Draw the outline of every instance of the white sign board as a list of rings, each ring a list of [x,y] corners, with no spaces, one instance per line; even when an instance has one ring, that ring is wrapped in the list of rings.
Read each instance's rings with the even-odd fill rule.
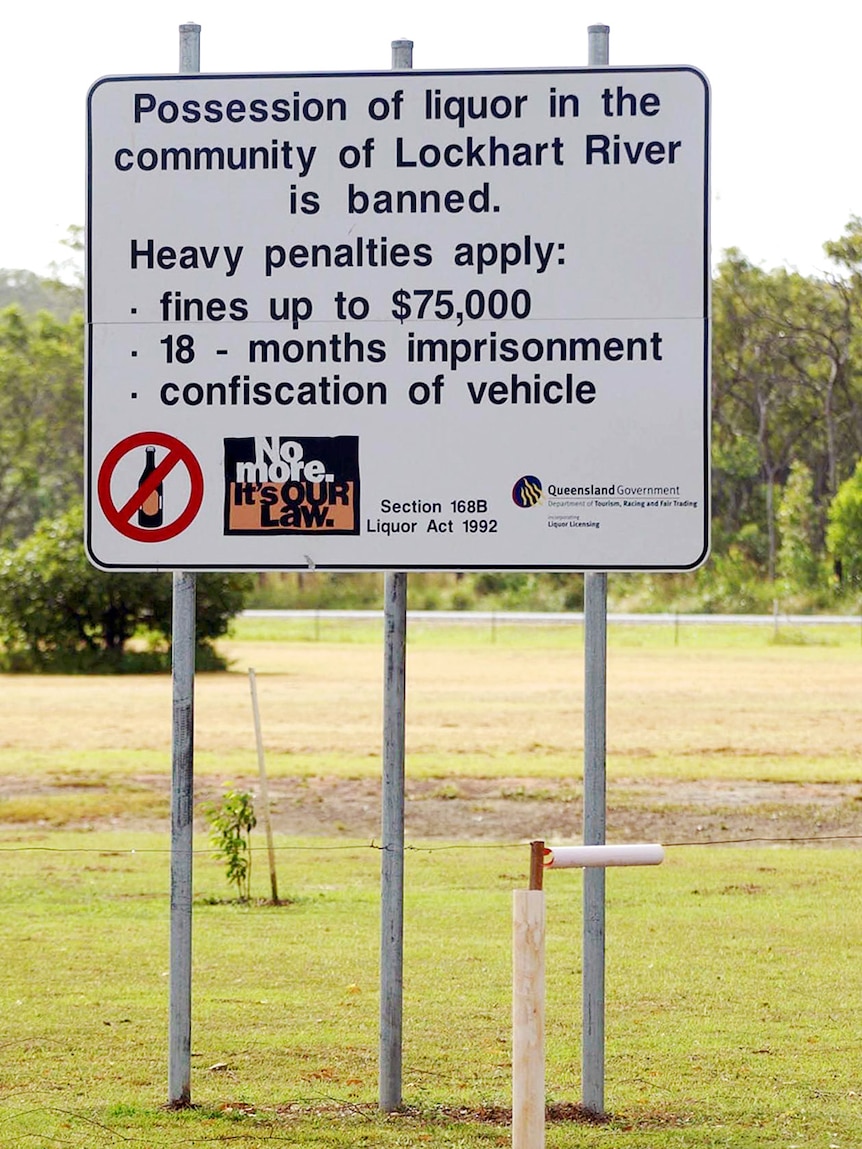
[[[707,557],[709,400],[708,85],[699,71],[682,68],[108,77],[89,92],[87,546],[92,562],[107,569],[692,569]]]

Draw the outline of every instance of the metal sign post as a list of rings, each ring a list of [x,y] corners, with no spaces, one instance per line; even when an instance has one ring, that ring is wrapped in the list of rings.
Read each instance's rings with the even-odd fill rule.
[[[170,974],[168,1040],[168,1103],[178,1109],[192,1103],[192,881],[194,813],[194,673],[196,577],[183,571],[174,571],[174,599],[171,617],[171,685],[174,701],[172,712],[170,837]],[[200,72],[200,24],[179,24],[179,72]]]
[[[606,825],[607,607],[608,575],[604,572],[586,572],[584,586],[585,686],[584,719],[584,776],[583,837],[585,846],[600,846],[605,843]],[[591,1111],[602,1113],[604,1109],[606,887],[605,868],[585,868],[583,881],[582,1045],[582,1105]],[[609,62],[609,26],[593,25],[588,28],[588,65],[605,67]]]
[[[583,838],[585,846],[595,847],[605,844],[606,826],[606,701],[607,671],[607,573],[588,573],[585,577],[585,662]],[[605,869],[585,869],[583,881],[583,950],[582,983],[583,1039],[582,1056],[582,1102],[585,1107],[600,1114],[604,1109],[605,930]]]
[[[193,865],[193,794],[195,618],[196,587],[194,574],[175,572],[173,578],[172,637],[172,688],[173,692],[172,741],[170,926],[168,1103],[174,1107],[186,1107],[191,1101],[191,980]]]
[[[400,572],[387,574],[385,582],[384,625],[384,725],[381,803],[381,908],[379,1074],[379,1107],[385,1111],[397,1110],[402,1099],[403,966],[405,767],[406,590],[407,574]]]
[[[404,874],[406,660],[407,620],[407,572],[388,572],[385,576],[384,609],[384,724],[381,802],[381,886],[379,1106],[384,1111],[396,1110],[402,1102]],[[412,67],[413,41],[399,40],[391,43],[392,71],[409,71]]]
[[[173,698],[172,731],[171,843],[168,1102],[173,1107],[187,1107],[191,1102],[191,1027],[194,755],[194,690],[196,631],[196,575],[174,570],[172,613],[172,686]],[[197,73],[200,68],[200,25],[186,24],[179,27],[180,73]]]

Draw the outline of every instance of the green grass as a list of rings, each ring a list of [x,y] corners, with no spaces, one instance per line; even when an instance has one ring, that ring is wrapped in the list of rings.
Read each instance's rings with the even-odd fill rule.
[[[0,799],[0,820],[5,823],[31,824],[35,823],[53,827],[61,827],[84,820],[135,818],[167,819],[170,812],[169,797],[148,789],[127,784],[121,779],[117,786],[109,776],[92,776],[89,783],[81,787],[82,792],[25,795]]]
[[[510,1104],[511,890],[526,885],[527,847],[416,849],[407,855],[404,1092],[408,1115],[387,1117],[376,1114],[379,853],[366,844],[279,842],[279,886],[293,901],[282,908],[210,903],[227,895],[223,874],[201,839],[196,864],[192,1089],[198,1110],[166,1113],[168,853],[165,835],[6,832],[0,840],[0,1007],[5,1022],[0,1047],[0,1145],[99,1149],[120,1144],[153,1148],[194,1145],[415,1146],[425,1143],[469,1149],[510,1143],[506,1126],[469,1119],[472,1112]],[[714,1149],[781,1149],[862,1144],[862,1105],[856,1072],[862,945],[856,891],[862,879],[862,852],[846,850],[739,849],[673,849],[660,869],[616,871],[608,874],[607,1105],[613,1119],[604,1127],[549,1123],[549,1149]],[[548,962],[547,1091],[551,1104],[579,1101],[580,878],[577,872],[548,873]],[[261,894],[268,875],[258,854],[256,884]]]
[[[196,861],[192,1111],[166,1112],[169,837],[124,830],[127,818],[167,819],[165,782],[170,768],[170,683],[165,677],[83,678],[10,676],[2,680],[0,766],[0,840],[0,1145],[4,1149],[173,1149],[224,1145],[244,1149],[279,1146],[479,1149],[510,1144],[510,1131],[498,1121],[477,1119],[510,1105],[511,890],[526,884],[528,848],[494,845],[412,849],[408,852],[405,980],[404,1115],[377,1113],[379,852],[368,843],[277,839],[281,907],[232,905],[222,869],[200,837]],[[662,868],[608,874],[607,1125],[549,1122],[548,1149],[850,1149],[862,1143],[856,1004],[862,995],[862,937],[859,909],[862,851],[847,849],[740,849],[672,848]],[[771,628],[610,627],[609,773],[618,801],[660,778],[854,782],[862,778],[862,648],[854,627],[806,631],[775,643]],[[439,778],[439,795],[456,794],[467,775],[504,778],[512,802],[529,802],[528,778],[578,781],[581,770],[583,659],[581,627],[514,628],[412,628],[408,661],[408,776]],[[246,668],[256,666],[270,775],[380,776],[380,626],[242,621],[223,648],[234,660],[232,673],[197,678],[196,772],[213,777],[252,780],[256,767]],[[581,877],[549,872],[547,1099],[557,1106],[580,1100]],[[86,818],[117,818],[117,829],[75,833],[55,827]],[[255,893],[269,884],[264,853],[255,853]]]
[[[608,627],[609,648],[630,647],[655,649],[744,650],[762,651],[772,646],[803,646],[862,649],[862,636],[858,625],[835,625],[798,626],[780,622],[777,632],[772,625],[734,625],[676,622],[672,620],[666,623],[635,624],[611,622]],[[469,612],[464,612],[464,622],[447,624],[436,621],[417,620],[408,622],[408,643],[437,646],[497,645],[534,648],[582,647],[583,642],[583,622],[575,619],[567,625],[508,623],[504,611],[481,621],[471,621]],[[231,638],[241,642],[283,642],[380,643],[383,632],[383,619],[343,619],[323,611],[306,618],[263,617],[238,617],[231,625]]]

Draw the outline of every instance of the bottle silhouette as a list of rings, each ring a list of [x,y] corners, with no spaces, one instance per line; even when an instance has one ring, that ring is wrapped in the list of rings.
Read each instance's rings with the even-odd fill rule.
[[[163,525],[163,483],[159,482],[155,489],[149,494],[140,507],[137,514],[137,521],[139,526],[145,528],[155,528]],[[155,469],[155,447],[147,447],[146,448],[146,462],[139,481],[141,485]]]

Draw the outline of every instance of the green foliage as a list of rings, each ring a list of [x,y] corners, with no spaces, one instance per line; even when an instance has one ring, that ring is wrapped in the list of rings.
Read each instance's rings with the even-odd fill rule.
[[[714,554],[708,569],[701,577],[701,605],[707,612],[762,613],[772,609],[774,589],[763,577],[762,557],[765,548],[762,531],[757,524],[749,523],[743,526],[727,548]]]
[[[800,569],[800,548],[784,558],[794,567],[793,580],[804,587],[817,588],[823,559],[825,510],[842,477],[850,473],[862,451],[862,285],[858,257],[862,247],[862,221],[850,221],[843,240],[826,245],[827,253],[842,267],[843,277],[806,277],[782,269],[770,272],[751,266],[738,251],[728,252],[714,283],[713,399],[714,411],[714,485],[717,534],[731,542],[744,523],[757,522],[768,544],[761,573],[771,580],[778,572],[779,512],[782,488],[790,481],[794,466],[808,468],[811,509],[803,528],[813,555],[807,570]],[[799,494],[791,490],[789,498],[799,512]]]
[[[413,572],[408,582],[408,607],[412,610],[547,610],[552,611],[581,610],[583,601],[583,579],[578,573],[500,571],[471,573],[443,572]],[[383,604],[383,575],[377,573],[347,574],[317,572],[268,572],[257,576],[246,606],[252,608],[323,610],[354,609],[380,610]]]
[[[34,317],[40,312],[47,312],[63,323],[67,323],[75,313],[83,310],[83,286],[79,284],[69,284],[56,279],[46,280],[32,272],[22,269],[0,269],[0,310],[15,305],[26,315]]]
[[[45,289],[64,292],[73,297],[79,298],[79,309],[83,309],[83,300],[85,285],[84,263],[85,253],[85,233],[83,225],[72,225],[67,228],[66,237],[60,242],[72,254],[60,263],[51,264],[52,276],[44,281]]]
[[[143,669],[142,661],[163,668],[171,636],[172,580],[168,573],[108,573],[97,570],[88,562],[82,545],[83,515],[79,506],[61,515],[42,521],[26,540],[0,556],[0,628],[8,669],[60,669],[64,670]],[[249,579],[240,575],[205,575],[198,577],[196,634],[200,650],[212,665],[212,641],[226,633],[231,618],[241,609]],[[149,658],[129,658],[126,649],[129,640],[142,629],[154,636],[162,651]]]
[[[381,607],[383,592],[383,575],[375,573],[349,573],[303,572],[262,572],[255,576],[247,601],[248,608],[295,609],[373,609]]]
[[[469,577],[464,590],[472,593],[475,608],[487,610],[513,610],[526,609],[526,604],[533,604],[530,609],[552,611],[577,611],[583,609],[583,579],[579,574],[550,572],[505,572],[481,572]]]
[[[852,275],[857,276],[862,272],[862,217],[854,215],[850,218],[841,238],[835,241],[827,241],[824,245],[824,250],[830,259]]]
[[[840,575],[841,588],[846,591],[857,592],[862,584],[862,460],[859,461],[853,474],[839,489],[829,508],[829,523],[827,531],[827,542],[830,551],[836,561],[836,568]]]
[[[250,898],[251,868],[252,857],[250,843],[251,832],[256,823],[252,793],[231,788],[226,793],[220,805],[209,803],[203,805],[202,810],[210,828],[210,842],[217,858],[224,862],[226,879],[230,885],[236,886],[238,899],[242,902],[248,902]]]
[[[818,530],[819,526],[813,492],[813,481],[810,469],[803,462],[795,461],[781,495],[777,515],[780,538],[778,561],[778,571],[783,583],[783,589],[791,595],[798,592],[816,591],[824,587],[826,580],[824,564],[818,553]]]
[[[82,490],[82,454],[83,450],[82,403],[83,348],[82,320],[79,314],[63,324],[45,312],[28,319],[18,307],[11,307],[0,313],[0,542],[7,543],[25,538],[40,518],[61,513]]]

